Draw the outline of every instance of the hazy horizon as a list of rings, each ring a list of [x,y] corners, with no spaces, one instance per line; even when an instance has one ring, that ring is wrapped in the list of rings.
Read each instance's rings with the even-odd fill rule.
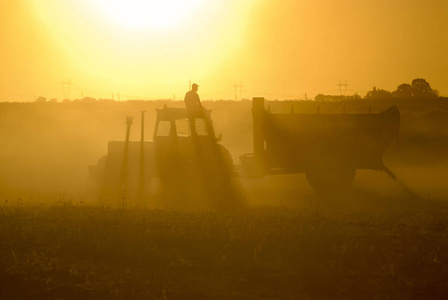
[[[2,50],[4,63],[0,71],[0,101],[32,101],[39,96],[58,99],[90,97],[101,98],[130,99],[182,99],[191,81],[200,84],[200,98],[209,100],[244,98],[250,99],[254,96],[263,96],[274,99],[292,99],[311,98],[318,94],[339,94],[339,83],[348,84],[347,95],[357,93],[363,97],[373,86],[391,91],[403,83],[409,83],[415,78],[424,78],[443,96],[448,96],[448,62],[445,58],[448,48],[448,3],[442,0],[420,1],[348,1],[342,4],[331,1],[282,1],[252,0],[243,2],[198,0],[180,3],[173,1],[162,4],[133,0],[133,2],[83,1],[48,2],[20,0],[1,4],[1,19],[0,37],[5,46]],[[72,81],[68,98],[68,85],[64,91],[62,82]]]

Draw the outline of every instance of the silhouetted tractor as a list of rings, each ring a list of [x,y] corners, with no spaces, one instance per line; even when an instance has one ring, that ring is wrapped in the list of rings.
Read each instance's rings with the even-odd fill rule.
[[[394,174],[383,164],[383,155],[390,143],[398,137],[400,122],[400,113],[395,105],[382,112],[365,114],[323,114],[318,111],[314,114],[296,114],[293,110],[289,113],[272,113],[264,108],[264,98],[253,98],[253,131],[254,153],[240,156],[243,173],[249,177],[262,177],[267,175],[297,173],[305,173],[309,184],[317,191],[334,191],[348,187],[352,182],[358,169],[370,169],[384,171],[394,179]]]
[[[210,110],[205,110],[189,120],[186,109],[168,107],[156,109],[156,121],[153,136],[153,141],[144,141],[143,112],[142,113],[142,133],[140,141],[129,141],[129,134],[133,118],[128,117],[126,141],[112,141],[108,143],[108,154],[99,161],[98,165],[89,168],[91,177],[95,178],[99,186],[99,197],[114,203],[126,199],[137,199],[142,202],[153,194],[154,179],[157,178],[157,192],[165,202],[178,202],[194,199],[219,198],[218,196],[226,192],[230,179],[233,174],[233,163],[229,152],[219,142],[221,138],[216,138],[210,115]],[[193,121],[195,126],[191,126]]]
[[[240,156],[242,174],[248,177],[261,177],[278,174],[304,173],[311,186],[318,192],[325,191],[331,192],[347,188],[352,182],[358,169],[370,169],[384,171],[395,180],[395,175],[384,165],[383,156],[390,143],[399,136],[400,114],[395,105],[382,112],[365,114],[324,114],[318,112],[313,114],[281,113],[273,113],[265,109],[264,98],[253,98],[253,133],[254,153]],[[229,197],[231,178],[234,174],[234,167],[229,152],[219,143],[220,139],[215,136],[209,111],[205,110],[190,121],[184,108],[168,108],[156,109],[156,122],[152,141],[143,141],[143,111],[142,115],[142,137],[140,141],[128,141],[132,118],[128,117],[126,141],[109,141],[107,155],[100,160],[97,166],[90,167],[90,173],[100,185],[100,197],[111,201],[133,198],[143,201],[154,194],[154,179],[157,178],[159,198],[164,202],[177,204],[187,200],[217,201],[212,206],[221,206]]]

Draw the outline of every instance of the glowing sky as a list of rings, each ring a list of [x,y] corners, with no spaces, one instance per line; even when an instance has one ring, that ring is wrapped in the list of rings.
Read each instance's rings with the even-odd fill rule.
[[[260,96],[275,99],[314,97],[318,93],[339,94],[338,82],[348,82],[348,94],[358,93],[362,96],[374,86],[393,91],[400,83],[409,83],[415,78],[424,78],[444,96],[448,95],[448,0],[414,0],[344,0],[229,0],[153,1],[131,0],[122,1],[94,0],[18,0],[12,1],[0,0],[1,28],[0,101],[33,101],[37,96],[64,99],[61,82],[72,80],[70,98],[94,97],[122,99],[182,99],[188,88],[189,79],[200,84],[199,92],[202,99],[235,99],[234,84],[243,85],[241,98]]]

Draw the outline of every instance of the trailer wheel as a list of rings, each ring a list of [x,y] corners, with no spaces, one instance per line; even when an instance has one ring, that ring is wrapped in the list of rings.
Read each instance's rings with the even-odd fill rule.
[[[316,192],[323,193],[342,191],[348,189],[353,181],[356,174],[356,169],[344,167],[335,167],[333,168],[323,167],[321,168],[314,168],[306,171],[306,178],[310,185]]]

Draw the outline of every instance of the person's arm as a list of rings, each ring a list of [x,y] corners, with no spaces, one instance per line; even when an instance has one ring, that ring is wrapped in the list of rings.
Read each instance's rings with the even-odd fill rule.
[[[197,95],[197,102],[199,107],[202,108],[203,108],[202,105],[201,101],[200,100],[199,95]]]

